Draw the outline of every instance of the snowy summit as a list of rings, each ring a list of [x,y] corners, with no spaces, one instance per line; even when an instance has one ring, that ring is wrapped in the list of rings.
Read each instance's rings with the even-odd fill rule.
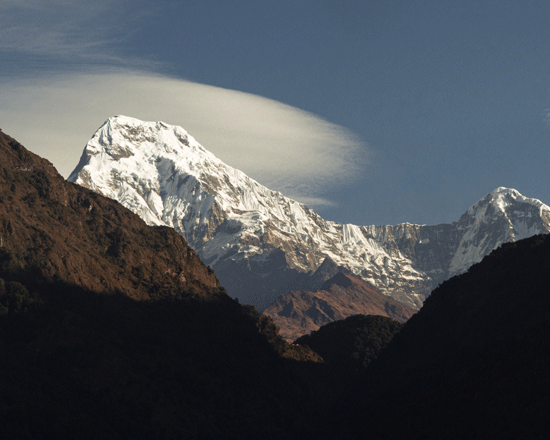
[[[380,292],[415,308],[420,307],[425,297],[442,281],[465,270],[503,243],[550,231],[550,208],[537,200],[524,197],[515,190],[500,187],[475,204],[456,222],[432,226],[405,224],[394,226],[359,226],[326,221],[306,206],[267,188],[216,158],[183,129],[160,122],[146,122],[123,116],[115,116],[104,123],[87,144],[78,165],[68,179],[118,201],[152,225],[167,225],[177,230],[199,254],[204,263],[211,266],[230,294],[261,309],[265,308],[281,294],[304,287],[312,288],[311,277],[326,259],[352,272],[371,284]]]

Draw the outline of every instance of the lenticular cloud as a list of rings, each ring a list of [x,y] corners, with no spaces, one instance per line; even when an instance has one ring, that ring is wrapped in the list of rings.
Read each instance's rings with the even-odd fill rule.
[[[0,109],[3,127],[35,152],[51,160],[61,173],[67,176],[77,163],[81,150],[99,125],[112,115],[123,114],[146,120],[161,120],[183,127],[203,145],[226,163],[243,171],[263,184],[297,199],[320,205],[330,203],[322,197],[326,189],[353,181],[366,162],[366,146],[350,131],[302,110],[259,96],[167,77],[130,71],[119,71],[107,73],[82,74],[23,80],[14,88],[12,84],[2,92],[7,105]]]

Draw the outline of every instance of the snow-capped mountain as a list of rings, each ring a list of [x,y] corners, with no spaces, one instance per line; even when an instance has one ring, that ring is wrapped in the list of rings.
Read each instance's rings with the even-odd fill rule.
[[[550,231],[550,208],[537,200],[524,197],[513,189],[499,188],[475,204],[456,222],[432,226],[405,224],[394,226],[359,226],[326,221],[307,206],[268,189],[239,171],[225,164],[205,149],[182,128],[159,122],[145,122],[122,115],[109,119],[94,135],[85,148],[80,161],[68,180],[117,200],[152,225],[165,225],[175,228],[197,252],[205,264],[211,266],[229,294],[263,309],[279,296],[291,290],[316,289],[340,267],[368,281],[380,292],[414,308],[420,307],[425,297],[442,281],[465,270],[503,243]]]

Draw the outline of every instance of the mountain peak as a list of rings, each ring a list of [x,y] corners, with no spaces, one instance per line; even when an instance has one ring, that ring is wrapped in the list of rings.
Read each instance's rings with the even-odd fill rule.
[[[125,116],[115,116],[107,121],[93,136],[86,146],[81,161],[69,179],[120,202],[150,224],[170,226],[182,235],[206,264],[212,267],[230,294],[261,309],[270,305],[277,297],[290,291],[317,288],[338,272],[349,272],[365,281],[381,293],[418,309],[432,289],[449,277],[461,273],[502,243],[550,231],[550,209],[537,200],[524,197],[514,190],[498,188],[473,206],[456,222],[431,226],[404,223],[396,226],[359,226],[328,221],[306,206],[267,188],[235,169],[225,164],[204,148],[182,128],[159,122],[146,122]]]
[[[505,187],[498,187],[489,194],[495,195],[500,194],[505,194],[520,195],[520,194],[516,189]]]
[[[490,206],[497,211],[506,211],[509,207],[515,203],[525,203],[530,204],[538,208],[547,207],[539,199],[528,198],[524,196],[518,191],[515,189],[503,187],[498,187],[490,193],[470,207],[467,214],[471,214],[483,210],[488,206]]]

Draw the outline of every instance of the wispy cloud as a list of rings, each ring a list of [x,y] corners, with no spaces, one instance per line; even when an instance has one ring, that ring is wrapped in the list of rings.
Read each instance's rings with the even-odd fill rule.
[[[322,197],[329,188],[349,182],[355,178],[367,161],[366,147],[348,130],[303,111],[281,103],[251,94],[155,75],[125,71],[90,75],[51,76],[46,79],[31,78],[19,81],[17,85],[0,82],[0,98],[4,104],[0,110],[0,119],[6,132],[19,140],[30,149],[52,161],[64,176],[68,176],[77,163],[84,146],[96,129],[110,116],[122,114],[145,120],[162,120],[167,123],[182,126],[201,143],[226,163],[243,171],[266,186],[314,206],[331,203]]]
[[[13,136],[33,151],[51,160],[64,176],[68,176],[77,163],[84,146],[96,129],[110,116],[123,114],[145,120],[161,120],[184,128],[208,149],[228,164],[243,171],[264,185],[312,206],[334,204],[323,196],[331,188],[353,180],[366,162],[366,146],[349,131],[307,112],[258,96],[155,74],[164,67],[150,60],[126,56],[125,43],[140,26],[162,11],[144,0],[125,1],[121,0],[97,0],[93,2],[74,0],[3,0],[0,4],[0,55],[13,54],[13,69],[5,61],[0,76],[0,122],[5,132]],[[45,68],[36,73],[35,68],[43,58]],[[26,70],[22,60],[32,60]]]
[[[96,0],[92,2],[74,0],[3,0],[0,4],[0,51],[60,59],[72,63],[102,63],[128,66],[134,63],[138,64],[144,60],[131,59],[122,55],[121,50],[124,42],[140,25],[148,14],[153,14],[155,9],[143,1],[135,0],[132,7],[128,7],[128,2],[117,0]]]

